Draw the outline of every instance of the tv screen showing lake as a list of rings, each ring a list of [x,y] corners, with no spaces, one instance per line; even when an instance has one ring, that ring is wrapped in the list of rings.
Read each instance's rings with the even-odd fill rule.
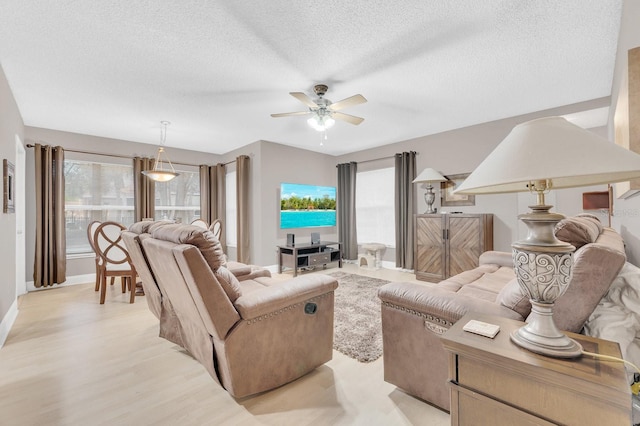
[[[281,183],[280,204],[281,215],[280,226],[283,229],[336,226],[336,188],[332,187],[315,185]]]

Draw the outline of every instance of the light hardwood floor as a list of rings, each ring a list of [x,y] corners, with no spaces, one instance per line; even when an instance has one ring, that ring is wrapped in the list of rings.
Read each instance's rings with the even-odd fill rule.
[[[158,337],[158,322],[148,309],[144,297],[138,297],[133,305],[128,304],[128,296],[120,293],[118,283],[108,291],[106,304],[100,306],[92,284],[78,285],[30,293],[20,298],[18,317],[0,353],[0,425],[437,425],[449,425],[449,415],[383,381],[383,359],[364,365],[335,351],[333,360],[298,380],[273,391],[241,400],[234,399],[211,378],[202,366],[177,346]],[[415,281],[415,275],[388,270],[369,272],[348,263],[342,271],[364,274],[390,280]]]

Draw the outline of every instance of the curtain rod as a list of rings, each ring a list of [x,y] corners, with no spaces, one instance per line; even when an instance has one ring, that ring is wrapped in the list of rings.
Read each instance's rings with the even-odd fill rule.
[[[371,159],[360,161],[355,161],[359,164],[371,162],[378,161],[382,160],[395,158],[395,154],[389,156]],[[415,151],[415,155],[419,155],[419,153]]]
[[[115,154],[108,154],[104,153],[87,151],[70,149],[62,148],[66,151],[83,154],[103,156],[119,158],[132,159],[132,157],[130,156]],[[172,164],[179,165],[197,167],[200,165],[189,164],[191,163],[172,162]],[[32,148],[36,146],[32,144],[26,144],[26,148]],[[236,162],[236,160],[232,160],[223,164],[226,165]]]

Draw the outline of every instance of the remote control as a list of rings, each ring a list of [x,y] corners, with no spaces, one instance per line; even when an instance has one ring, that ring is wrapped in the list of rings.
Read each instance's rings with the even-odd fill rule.
[[[463,326],[463,330],[466,331],[484,336],[486,337],[493,338],[496,336],[500,329],[498,325],[491,324],[475,320],[471,320]]]

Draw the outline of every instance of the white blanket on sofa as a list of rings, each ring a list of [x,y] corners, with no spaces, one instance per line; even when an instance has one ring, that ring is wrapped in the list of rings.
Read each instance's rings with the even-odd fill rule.
[[[612,341],[618,342],[624,359],[640,367],[640,268],[627,262],[613,282],[607,294],[603,297],[585,325],[584,334]],[[632,370],[627,368],[628,372]]]

